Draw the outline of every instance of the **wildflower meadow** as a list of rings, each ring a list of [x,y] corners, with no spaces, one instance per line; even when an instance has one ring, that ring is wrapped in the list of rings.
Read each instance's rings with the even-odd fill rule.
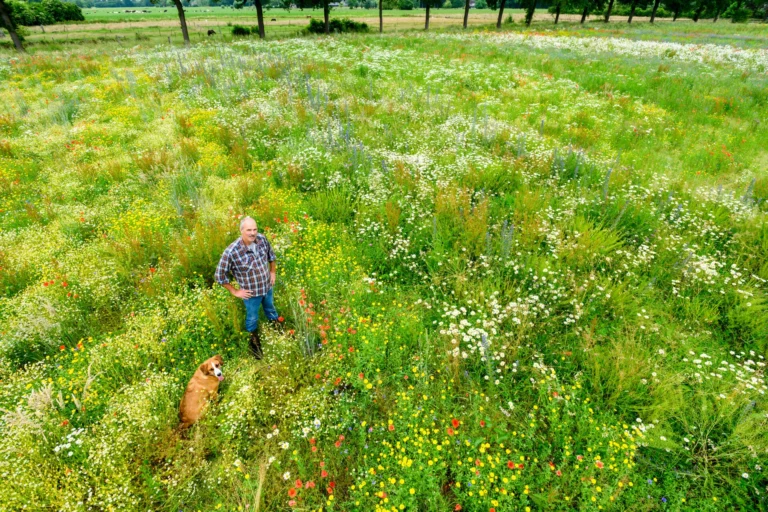
[[[123,511],[630,511],[768,510],[768,411],[765,357],[768,347],[768,52],[751,41],[724,45],[698,31],[692,40],[643,39],[577,31],[478,31],[207,41],[184,48],[75,48],[0,59],[0,510]],[[277,253],[276,327],[262,321],[264,360],[249,356],[243,304],[214,282],[216,264],[246,214],[252,216]],[[185,433],[177,430],[179,401],[197,365],[217,353],[224,358],[224,381],[202,420]]]

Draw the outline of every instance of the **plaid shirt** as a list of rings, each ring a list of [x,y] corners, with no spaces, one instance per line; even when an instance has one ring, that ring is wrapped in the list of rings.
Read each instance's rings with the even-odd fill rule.
[[[241,288],[254,292],[254,296],[263,296],[271,289],[269,263],[276,260],[275,253],[265,236],[259,233],[254,243],[256,251],[252,250],[239,238],[224,250],[215,273],[215,279],[218,284],[225,284],[229,282],[228,275],[232,274]]]

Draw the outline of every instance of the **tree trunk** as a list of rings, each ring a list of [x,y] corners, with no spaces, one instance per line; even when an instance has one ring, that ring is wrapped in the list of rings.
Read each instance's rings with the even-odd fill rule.
[[[585,5],[580,22],[583,25],[588,15],[589,10],[589,6],[587,5]]]
[[[503,14],[506,0],[500,0],[500,4],[499,13],[496,26],[497,29],[500,29],[503,19]]]
[[[378,4],[379,10],[379,30],[381,34],[383,31],[383,5],[382,0],[379,0]]]
[[[660,0],[655,0],[652,11],[650,19],[650,23],[654,23],[655,17],[659,6]]]
[[[0,0],[0,19],[2,19],[2,23],[8,32],[18,53],[25,53],[25,50],[17,33],[11,19],[10,10],[3,0]]]
[[[262,3],[261,0],[254,0],[254,2],[257,12],[258,30],[260,39],[265,39],[265,32]]]
[[[699,19],[705,7],[704,3],[702,2],[696,10],[694,14],[693,19],[694,22],[698,22]]]
[[[680,11],[678,7],[673,13],[673,22],[676,21],[679,15],[679,13]]]
[[[631,24],[635,13],[636,8],[637,0],[633,0],[631,7],[630,13],[628,19],[628,23]]]
[[[610,0],[605,15],[604,19],[605,23],[608,23],[611,15],[612,9],[614,4],[614,0]]]
[[[177,9],[182,31],[184,41],[185,45],[190,46],[190,40],[188,31],[185,17],[184,8],[180,0],[174,0],[174,3]]]
[[[330,33],[329,20],[329,11],[330,9],[329,4],[329,0],[323,0],[324,22],[325,35]]]
[[[538,0],[528,0],[529,4],[527,8],[526,17],[526,26],[530,26],[534,15],[536,6],[536,1]]]
[[[430,8],[430,4],[432,0],[426,0],[426,9],[425,26],[425,30],[428,30],[429,28]]]
[[[717,7],[715,15],[713,21],[713,23],[717,22],[719,18],[720,12],[720,7]]]
[[[556,7],[556,15],[554,23],[557,24],[558,24],[561,11],[561,5],[559,2]]]
[[[465,5],[463,23],[463,28],[465,29],[467,28],[468,18],[470,6],[470,0],[465,0]]]

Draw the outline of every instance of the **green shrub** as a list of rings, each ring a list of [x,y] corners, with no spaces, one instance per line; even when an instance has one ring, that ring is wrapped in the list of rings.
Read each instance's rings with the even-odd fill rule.
[[[340,19],[331,19],[329,22],[329,31],[333,33],[357,32],[368,32],[369,26],[363,22],[356,22],[347,18],[342,18]],[[324,21],[312,18],[306,31],[313,34],[321,34],[325,32]]]
[[[232,28],[232,35],[235,36],[248,36],[251,34],[251,30],[249,27],[238,25],[234,25]]]
[[[475,4],[475,8],[480,9],[487,9],[488,7],[487,1],[485,0],[476,0]]]
[[[399,0],[398,3],[398,9],[403,10],[411,10],[414,8],[414,4],[412,0]]]

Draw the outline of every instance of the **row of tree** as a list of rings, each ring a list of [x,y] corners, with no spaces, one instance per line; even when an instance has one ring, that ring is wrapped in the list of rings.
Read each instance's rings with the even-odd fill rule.
[[[629,24],[637,14],[649,9],[650,23],[654,22],[661,8],[672,14],[675,21],[681,14],[689,15],[695,22],[703,17],[710,16],[716,21],[723,15],[729,17],[734,21],[744,21],[759,14],[768,22],[768,0],[689,0],[658,0],[555,0],[549,9],[555,16],[555,24],[562,13],[579,13],[583,24],[591,12],[602,12],[606,23],[613,14],[627,14]],[[75,4],[58,0],[44,0],[35,4],[10,0],[0,0],[0,25],[8,31],[17,50],[23,52],[23,46],[15,27],[21,25],[41,25],[58,21],[83,20],[82,12]],[[330,0],[293,0],[297,8],[322,8],[324,32],[330,34]],[[172,0],[177,9],[184,41],[187,46],[190,42],[182,0]],[[512,0],[525,10],[525,24],[530,25],[536,8],[537,0]],[[265,38],[264,16],[264,0],[252,0],[257,13],[259,38]],[[419,0],[420,6],[426,9],[424,30],[429,30],[430,10],[442,6],[445,0]],[[504,9],[509,0],[485,0],[488,7],[494,10],[499,9],[496,26],[500,28],[503,20]],[[463,0],[464,7],[463,28],[467,28],[471,0]],[[383,32],[383,2],[379,0],[379,31]],[[234,0],[234,7],[242,8],[248,0]],[[149,0],[154,5],[168,0]]]
[[[9,33],[16,49],[23,53],[23,47],[21,38],[16,30],[18,26],[48,25],[66,21],[84,21],[85,19],[80,8],[73,3],[56,0],[44,0],[34,3],[23,2],[10,0],[0,0],[0,28],[5,28]]]
[[[695,23],[703,18],[712,18],[716,23],[721,16],[730,18],[733,22],[744,22],[751,18],[760,18],[768,22],[768,0],[699,0],[556,0],[548,10],[555,15],[555,24],[559,21],[560,13],[581,14],[581,24],[585,21],[590,14],[601,13],[606,23],[612,15],[618,15],[627,16],[628,23],[632,23],[633,19],[636,15],[650,17],[650,23],[654,23],[656,17],[672,17],[673,22],[682,16],[691,18]]]

